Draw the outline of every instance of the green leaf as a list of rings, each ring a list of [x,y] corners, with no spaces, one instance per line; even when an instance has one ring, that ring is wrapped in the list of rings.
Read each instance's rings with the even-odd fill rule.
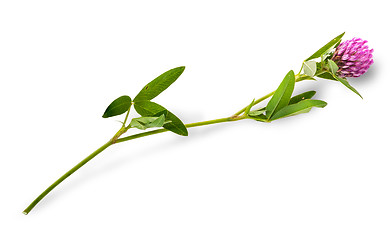
[[[316,91],[309,91],[305,92],[301,94],[295,96],[290,99],[289,104],[289,105],[294,104],[306,99],[310,99],[315,95]]]
[[[151,100],[157,96],[166,89],[174,82],[178,79],[178,78],[183,72],[185,68],[183,65],[182,67],[178,67],[170,70],[162,74],[146,85],[138,94],[134,99],[134,102],[140,101]]]
[[[152,117],[164,111],[168,111],[165,117],[166,120],[171,121],[169,122],[164,124],[163,127],[168,130],[180,135],[187,136],[188,132],[185,126],[180,119],[160,105],[156,103],[149,101],[141,101],[137,102],[134,102],[134,105],[135,109],[141,116],[146,117]]]
[[[251,103],[252,104],[249,104],[245,110],[244,114],[247,115],[248,115],[248,114],[253,106],[255,101],[255,99],[253,99]]]
[[[275,112],[288,105],[291,96],[294,89],[295,81],[295,76],[293,71],[292,70],[287,73],[287,74],[275,92],[273,96],[268,103],[266,107],[266,115],[269,120]]]
[[[324,52],[321,56],[321,61],[324,62],[328,59],[332,57],[334,53],[335,48],[337,48],[337,47],[341,42],[341,40],[331,48]]]
[[[168,110],[164,108],[165,109],[153,115],[153,117],[160,117],[162,115],[167,116],[168,112]]]
[[[249,118],[257,121],[265,122],[269,122],[269,121],[265,115],[264,114],[260,114],[262,115],[252,116]]]
[[[333,76],[336,80],[340,82],[345,86],[355,93],[363,99],[363,98],[360,94],[355,88],[351,86],[347,80],[339,77],[337,75],[333,74]]]
[[[311,77],[314,77],[317,69],[317,66],[315,61],[310,61],[306,62],[307,61],[303,62],[303,69],[305,74]]]
[[[308,58],[304,61],[306,61],[320,57],[329,50],[335,47],[341,40],[341,39],[345,33],[345,32],[341,34],[333,39],[321,48]]]
[[[264,114],[266,110],[264,109],[266,109],[264,106],[263,108],[252,111],[251,110],[248,114],[249,118],[254,120],[263,122],[267,122],[268,120],[267,118]]]
[[[316,80],[316,79],[310,76],[304,75],[299,75],[297,79],[296,78],[296,82],[302,81],[305,80]]]
[[[336,73],[339,68],[336,63],[332,60],[328,60],[328,62],[329,70],[330,70],[332,74],[336,74]]]
[[[265,108],[262,108],[257,110],[251,111],[247,114],[249,115],[247,116],[254,117],[264,114],[262,113],[265,113]]]
[[[113,101],[107,108],[104,113],[102,117],[105,118],[107,118],[119,115],[125,113],[130,107],[132,102],[130,97],[125,95],[123,96],[122,96]]]
[[[289,105],[283,108],[279,111],[274,114],[271,118],[271,120],[275,120],[277,119],[286,117],[299,114],[302,113],[306,113],[310,111],[312,107],[317,107],[322,108],[326,106],[327,104],[326,102],[319,100],[306,99],[294,104]]]
[[[160,115],[160,117],[147,117],[133,118],[130,123],[130,126],[133,127],[143,130],[148,129],[146,128],[161,127],[164,125],[165,121],[165,117],[164,115]]]
[[[333,76],[332,74],[328,72],[324,72],[324,73],[317,75],[317,77],[329,80],[333,80],[337,81],[337,79],[333,77]]]

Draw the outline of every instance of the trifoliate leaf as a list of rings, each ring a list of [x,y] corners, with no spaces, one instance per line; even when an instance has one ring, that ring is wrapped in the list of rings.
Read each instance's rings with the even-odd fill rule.
[[[165,109],[165,108],[158,104],[150,101],[141,101],[137,102],[134,102],[134,105],[135,109],[141,116],[146,117],[152,117],[164,111],[168,111],[165,117],[166,120],[171,121],[169,122],[164,124],[163,126],[164,128],[173,132],[180,135],[187,136],[188,134],[187,128],[185,126],[182,121],[171,112]]]

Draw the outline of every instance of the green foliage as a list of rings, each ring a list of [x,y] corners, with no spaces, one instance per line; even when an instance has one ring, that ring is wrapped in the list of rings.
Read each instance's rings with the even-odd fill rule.
[[[260,114],[260,115],[250,117],[250,119],[251,119],[262,122],[269,122],[269,121],[265,115],[264,114]]]
[[[255,99],[253,99],[251,103],[252,104],[249,104],[245,110],[244,114],[247,115],[248,115],[248,114],[253,106],[255,102]]]
[[[302,81],[305,80],[316,80],[316,79],[310,76],[304,75],[299,75],[296,80],[296,82]]]
[[[306,60],[303,64],[303,68],[304,72],[307,76],[314,77],[317,69],[316,62],[314,61],[310,61],[306,62]]]
[[[289,105],[283,108],[277,112],[272,116],[270,120],[274,120],[302,113],[306,113],[310,111],[312,107],[317,107],[322,108],[326,106],[327,104],[326,102],[319,100],[306,99],[294,104]]]
[[[144,130],[148,128],[161,127],[163,126],[165,122],[165,118],[164,114],[163,114],[158,117],[147,117],[133,118],[130,123],[130,127],[134,127],[139,129]]]
[[[265,107],[257,110],[251,111],[250,111],[247,116],[251,119],[258,121],[265,122],[269,121],[268,120],[266,116],[264,114],[266,111]]]
[[[145,117],[155,117],[157,113],[158,114],[162,112],[166,111],[165,119],[169,121],[171,122],[169,122],[164,124],[163,127],[168,130],[180,135],[187,136],[188,132],[185,126],[179,118],[165,108],[158,104],[150,101],[138,101],[134,103],[135,110],[142,116]]]
[[[349,89],[355,93],[362,98],[363,98],[359,92],[353,87],[352,87],[346,79],[338,77],[337,75],[333,74],[333,76],[336,80],[340,82]]]
[[[130,97],[125,95],[114,100],[107,108],[104,113],[102,117],[105,118],[107,118],[119,115],[124,113],[130,109],[131,103],[132,102]]]
[[[266,115],[267,119],[270,119],[275,112],[288,105],[291,96],[294,89],[295,81],[295,76],[293,71],[292,70],[287,73],[285,77],[279,86],[270,100],[266,107]]]
[[[336,74],[336,73],[339,68],[336,63],[332,60],[328,60],[328,65],[329,69],[332,74]]]
[[[325,79],[338,81],[362,98],[363,98],[359,92],[353,87],[350,85],[346,78],[342,78],[338,76],[337,75],[337,71],[339,68],[335,62],[332,60],[330,59],[325,62],[327,63],[317,63],[317,71],[320,67],[321,68],[325,69],[321,71],[323,71],[321,74],[317,75],[317,77]]]
[[[248,116],[253,117],[255,117],[261,115],[265,113],[265,107],[263,108],[249,112],[248,115]]]
[[[334,77],[333,76],[330,72],[326,72],[322,73],[318,75],[317,76],[317,77],[329,80],[333,80],[337,81],[338,80]]]
[[[289,104],[289,105],[294,104],[306,99],[310,99],[315,95],[316,91],[309,91],[305,92],[301,94],[295,96],[290,99]]]
[[[328,52],[335,47],[340,43],[341,39],[344,35],[346,33],[343,33],[333,39],[321,48],[308,58],[304,61],[310,61],[308,60],[314,59],[320,57]]]
[[[167,71],[156,78],[152,81],[147,84],[138,94],[134,99],[134,102],[144,101],[149,100],[151,100],[157,96],[166,89],[174,82],[178,79],[178,78],[183,72],[185,68],[183,65],[182,67],[178,67]]]

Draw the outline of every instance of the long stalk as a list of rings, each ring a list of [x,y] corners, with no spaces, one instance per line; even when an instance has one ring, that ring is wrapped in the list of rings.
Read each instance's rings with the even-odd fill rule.
[[[189,128],[201,126],[214,124],[219,123],[234,121],[240,120],[245,118],[242,116],[238,116],[240,117],[231,117],[223,118],[212,120],[199,122],[187,124],[185,124],[186,128]],[[169,131],[165,129],[156,129],[158,130],[149,131],[137,134],[132,135],[127,137],[120,138],[115,142],[118,143],[123,142],[139,138],[164,132],[165,132]]]
[[[27,215],[41,200],[57,186],[63,181],[92,159],[104,150],[115,143],[119,143],[143,137],[169,131],[165,129],[158,129],[156,130],[150,131],[132,135],[127,137],[119,138],[115,139],[115,137],[92,153],[58,179],[36,198],[23,212],[23,213]],[[227,122],[240,120],[245,118],[245,116],[239,116],[237,117],[231,117],[223,118],[212,120],[193,123],[188,124],[184,125],[188,128],[213,124]],[[118,133],[121,132],[122,128]]]
[[[130,128],[125,126],[126,122],[129,115],[130,109],[127,112],[126,117],[121,129],[117,132],[111,140],[96,150],[67,172],[57,180],[51,185],[34,200],[23,212],[23,213],[27,215],[41,200],[57,186],[63,181],[92,159],[104,150],[115,143],[119,143],[143,137],[165,132],[169,130],[164,129],[164,128],[132,135],[130,136],[120,138],[120,136],[126,132]],[[186,128],[208,125],[219,123],[241,120],[247,118],[246,114],[243,114],[248,107],[248,106],[242,109],[230,117],[217,119],[212,120],[186,124]],[[253,106],[259,103],[272,96],[276,92],[274,91],[254,101],[254,103],[250,105]],[[297,82],[305,80],[299,72],[295,77]]]
[[[23,212],[23,213],[27,215],[44,197],[58,185],[76,171],[88,162],[93,158],[104,150],[111,145],[112,145],[112,141],[110,141],[105,144],[96,150],[83,160],[67,172],[51,185],[34,200]]]

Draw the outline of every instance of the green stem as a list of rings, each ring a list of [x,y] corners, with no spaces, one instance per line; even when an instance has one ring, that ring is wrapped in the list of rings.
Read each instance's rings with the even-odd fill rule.
[[[27,215],[42,199],[58,185],[67,178],[84,165],[104,150],[113,144],[128,141],[134,139],[169,131],[165,129],[160,129],[154,130],[132,135],[127,137],[119,137],[126,132],[129,128],[125,126],[130,110],[129,108],[124,123],[122,127],[114,136],[111,140],[102,146],[87,157],[67,172],[51,185],[34,200],[23,212],[23,213]],[[187,124],[185,126],[188,128],[226,122],[236,121],[241,120],[247,118],[247,116],[239,114],[243,113],[249,107],[247,106],[230,117],[217,119]],[[272,96],[276,92],[274,91],[254,101],[253,106],[259,103]],[[300,74],[296,75],[297,82],[304,80],[299,78]]]
[[[217,119],[206,121],[199,122],[187,124],[185,124],[186,128],[189,128],[201,126],[214,124],[219,123],[234,121],[236,121],[244,119],[246,117],[240,116],[236,117],[230,117]],[[124,142],[127,141],[143,137],[160,133],[166,132],[169,130],[163,129],[156,129],[158,130],[149,131],[137,134],[132,135],[130,136],[117,139],[116,143]]]
[[[111,140],[105,144],[92,153],[87,157],[67,172],[51,185],[34,200],[23,212],[26,216],[44,197],[58,185],[76,171],[88,162],[93,158],[104,150],[108,147],[113,144]]]
[[[263,101],[272,96],[275,92],[275,91],[272,92],[254,101],[253,106]],[[238,116],[242,113],[244,113],[248,106],[245,107],[233,115],[234,116]]]
[[[126,116],[123,123],[122,127],[125,127],[130,111],[131,107],[131,105],[127,112]]]
[[[252,104],[250,105],[254,106],[259,103],[263,101],[272,96],[275,92],[275,91],[272,92],[254,101],[255,102]],[[238,116],[243,113],[244,113],[246,109],[247,109],[249,105],[245,107],[233,115],[234,116]],[[295,75],[296,81],[297,82],[298,82],[305,80],[301,78],[301,74],[299,73]]]
[[[113,144],[128,141],[134,139],[169,131],[165,129],[159,129],[132,135],[127,137],[119,138],[120,135],[124,133],[123,131],[121,134],[122,127],[121,130],[108,142],[95,151],[75,166],[67,172],[51,185],[34,200],[23,212],[23,213],[27,215],[42,199],[58,185],[67,178],[97,155],[107,148]],[[236,121],[246,118],[243,115],[238,117],[230,117],[194,123],[184,125],[188,128],[213,124],[225,122]]]
[[[300,70],[299,70],[298,74],[299,76],[302,70],[303,70],[304,64],[305,61],[304,61],[301,66]]]

